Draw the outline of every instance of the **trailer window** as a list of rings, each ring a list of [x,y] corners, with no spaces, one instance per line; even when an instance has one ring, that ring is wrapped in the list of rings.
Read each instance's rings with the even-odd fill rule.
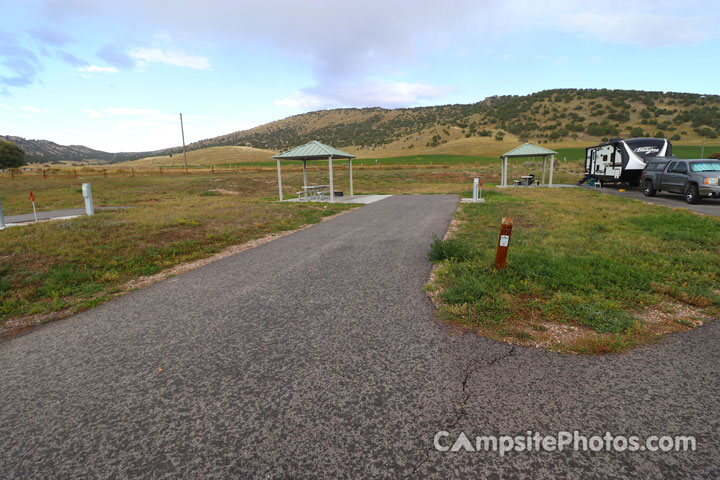
[[[667,172],[673,172],[675,167],[677,163],[678,162],[672,162],[667,169]]]
[[[712,161],[708,162],[700,162],[691,164],[691,170],[694,172],[711,172],[720,171],[720,161]]]

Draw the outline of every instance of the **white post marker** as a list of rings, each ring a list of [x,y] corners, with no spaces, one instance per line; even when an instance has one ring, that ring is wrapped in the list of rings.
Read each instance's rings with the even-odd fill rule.
[[[478,200],[479,178],[474,178],[473,185],[473,195],[472,200],[475,204]]]
[[[2,207],[2,204],[0,200],[0,230],[6,228]]]
[[[550,158],[550,163],[549,182],[549,186],[552,187],[553,183],[553,177],[554,163],[554,159],[555,157],[553,153]]]
[[[85,200],[85,204],[86,214],[90,216],[94,215],[94,207],[91,189],[91,185],[88,183],[82,183],[82,190],[83,196]]]
[[[546,156],[543,156],[543,165],[542,178],[541,185],[545,185],[546,166],[547,158]]]

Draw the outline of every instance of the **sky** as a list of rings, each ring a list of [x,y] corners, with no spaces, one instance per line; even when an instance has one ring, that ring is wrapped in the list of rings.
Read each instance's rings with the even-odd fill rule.
[[[187,143],[241,130],[313,110],[346,107],[407,107],[476,102],[493,95],[523,95],[552,88],[609,88],[720,94],[720,4],[715,0],[653,1],[499,0],[400,0],[329,1],[323,0],[203,0],[0,0],[0,134],[50,140],[63,145],[82,145],[109,152],[146,151],[182,145],[179,116],[182,112]]]

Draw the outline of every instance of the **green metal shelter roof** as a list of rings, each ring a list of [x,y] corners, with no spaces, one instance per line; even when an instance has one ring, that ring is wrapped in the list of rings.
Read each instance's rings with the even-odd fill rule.
[[[271,158],[289,160],[302,160],[327,159],[331,156],[336,159],[348,159],[355,158],[355,156],[337,149],[321,143],[317,141],[312,141],[303,145],[281,153],[274,156]]]
[[[500,157],[514,157],[537,156],[544,156],[557,154],[557,152],[547,149],[530,143],[526,143],[522,145],[515,148]]]

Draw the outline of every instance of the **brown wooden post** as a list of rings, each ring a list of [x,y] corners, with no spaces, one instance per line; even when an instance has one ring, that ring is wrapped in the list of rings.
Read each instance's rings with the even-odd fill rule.
[[[14,179],[14,169],[10,169],[11,177],[11,179]]]
[[[161,176],[163,175],[162,171],[162,167],[159,167],[159,172]]]
[[[131,167],[131,177],[135,176],[134,175],[134,168]]]
[[[513,224],[513,219],[505,216],[502,220],[499,237],[495,265],[495,269],[500,270],[504,269],[506,267],[508,251]]]
[[[42,177],[45,178],[46,178],[47,174],[46,176],[46,172],[45,169],[41,169],[42,173]]]
[[[103,177],[106,177],[107,176],[106,169],[104,168],[102,169],[103,175]]]
[[[215,165],[211,165],[211,173],[215,174],[213,173],[215,173],[214,166]]]

